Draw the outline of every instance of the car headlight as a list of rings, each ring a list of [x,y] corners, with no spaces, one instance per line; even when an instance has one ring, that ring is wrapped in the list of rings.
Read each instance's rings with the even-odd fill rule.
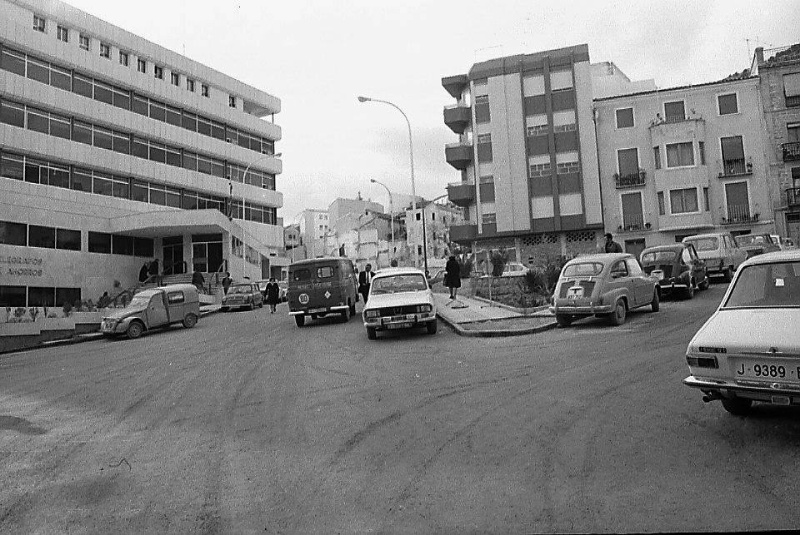
[[[427,313],[431,311],[432,310],[432,306],[428,304],[424,304],[426,305],[418,305],[416,308],[415,312],[420,313]]]
[[[379,317],[379,313],[378,310],[369,310],[365,311],[364,316],[365,314],[365,318],[371,319]]]

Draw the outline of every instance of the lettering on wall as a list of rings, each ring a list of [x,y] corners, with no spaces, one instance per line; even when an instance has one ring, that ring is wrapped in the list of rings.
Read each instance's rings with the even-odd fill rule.
[[[43,273],[42,267],[44,258],[11,256],[0,255],[0,266],[4,267],[9,266],[5,270],[9,276],[26,276],[41,277]]]

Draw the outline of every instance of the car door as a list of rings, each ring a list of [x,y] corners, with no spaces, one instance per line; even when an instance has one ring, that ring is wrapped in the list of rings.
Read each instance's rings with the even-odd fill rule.
[[[652,297],[652,284],[649,279],[645,277],[644,273],[640,265],[636,259],[631,258],[626,260],[626,265],[628,269],[628,276],[635,295],[636,306],[640,306],[649,302]]]
[[[153,328],[162,326],[168,323],[168,315],[164,300],[164,293],[159,293],[152,296],[148,305],[147,314],[148,328]]]
[[[635,308],[635,293],[631,288],[631,284],[628,272],[628,268],[624,259],[613,263],[609,274],[608,287],[608,293],[613,295],[614,300],[622,296],[627,296],[629,301],[629,309]]]

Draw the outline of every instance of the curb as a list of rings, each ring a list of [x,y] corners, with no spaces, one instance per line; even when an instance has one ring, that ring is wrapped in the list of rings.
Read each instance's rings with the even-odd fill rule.
[[[555,322],[526,329],[508,329],[486,330],[468,330],[449,320],[440,314],[436,315],[440,319],[460,336],[471,337],[505,337],[534,334],[539,332],[543,332],[558,327],[557,321]]]
[[[493,301],[477,296],[473,296],[472,299],[500,308],[518,313],[524,316],[529,316],[548,309],[550,305],[542,305],[537,307],[525,308],[520,308]]]

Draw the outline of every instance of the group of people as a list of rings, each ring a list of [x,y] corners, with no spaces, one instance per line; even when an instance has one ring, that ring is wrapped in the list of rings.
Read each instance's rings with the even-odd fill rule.
[[[143,283],[147,281],[149,277],[153,276],[157,277],[160,271],[159,264],[159,260],[156,258],[149,262],[144,262],[144,263],[139,272],[139,276],[138,278],[140,283]]]

